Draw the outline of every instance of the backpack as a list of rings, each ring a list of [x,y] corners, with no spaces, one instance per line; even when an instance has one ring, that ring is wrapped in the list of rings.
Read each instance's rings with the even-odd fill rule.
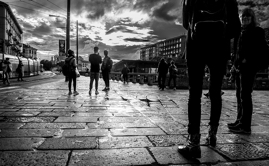
[[[62,67],[62,72],[64,76],[68,76],[71,71],[73,70],[70,64],[71,62],[74,58],[73,58],[69,60],[66,59],[64,65]]]
[[[196,0],[195,3],[193,13],[190,22],[191,36],[193,40],[200,40],[225,39],[227,36],[227,7],[226,0],[218,0],[217,2],[214,0]]]

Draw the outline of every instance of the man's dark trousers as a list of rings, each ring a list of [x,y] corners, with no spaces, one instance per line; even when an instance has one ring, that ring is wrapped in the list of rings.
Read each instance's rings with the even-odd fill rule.
[[[209,68],[210,72],[209,93],[210,92],[211,107],[210,120],[209,125],[212,127],[218,127],[221,113],[222,106],[221,91],[223,77],[226,71],[226,66],[228,58],[227,53],[229,56],[229,44],[224,41],[215,42],[215,44],[208,44],[208,42],[195,42],[189,39],[188,47],[190,48],[187,49],[188,53],[187,61],[189,82],[189,91],[188,114],[189,123],[188,126],[188,134],[200,134],[201,108],[201,100],[203,84],[204,71],[206,64]]]
[[[105,87],[109,88],[110,84],[109,83],[109,76],[110,72],[107,70],[103,70],[102,73],[103,79],[105,83]]]

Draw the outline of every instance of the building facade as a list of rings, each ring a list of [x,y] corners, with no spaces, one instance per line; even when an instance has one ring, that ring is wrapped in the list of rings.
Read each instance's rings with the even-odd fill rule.
[[[185,47],[186,35],[182,35],[180,36],[179,36],[161,41],[157,43],[140,48],[140,59],[143,60],[152,60],[157,57],[161,57],[174,58],[181,56],[184,52]]]
[[[0,38],[1,42],[0,53],[2,53],[3,56],[0,56],[0,59],[4,59],[4,54],[14,55],[17,55],[17,53],[23,51],[21,50],[22,44],[22,34],[23,32],[19,24],[10,7],[5,3],[0,1]]]
[[[37,49],[32,47],[29,45],[23,44],[23,47],[22,56],[26,58],[37,59]]]

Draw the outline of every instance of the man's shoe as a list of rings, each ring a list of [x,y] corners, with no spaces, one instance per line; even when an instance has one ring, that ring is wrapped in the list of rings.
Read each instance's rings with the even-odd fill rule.
[[[79,94],[77,91],[74,91],[73,95],[75,96]]]
[[[100,93],[96,90],[95,93],[97,95]]]
[[[210,126],[208,133],[208,135],[206,139],[206,145],[208,145],[214,147],[216,146],[217,137],[216,136],[218,127],[212,126]]]
[[[243,128],[241,123],[240,123],[235,126],[233,126],[229,127],[228,125],[229,130],[232,132],[240,134],[251,134],[251,129],[249,129]]]
[[[178,152],[182,155],[187,158],[201,158],[200,140],[200,134],[190,134],[188,138],[188,142],[186,146],[178,146]]]
[[[73,92],[69,91],[68,95],[71,95],[72,93]]]
[[[111,89],[108,87],[107,90],[108,91]]]
[[[228,123],[227,126],[229,127],[233,127],[239,124],[240,122],[241,121],[237,120],[233,123]]]
[[[102,91],[107,91],[107,90],[106,86]]]
[[[176,90],[176,88],[173,89]]]

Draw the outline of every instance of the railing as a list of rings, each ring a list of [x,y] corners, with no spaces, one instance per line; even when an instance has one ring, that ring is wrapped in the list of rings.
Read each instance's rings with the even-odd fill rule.
[[[129,73],[128,76],[128,82],[143,84],[146,84],[150,86],[154,85],[158,85],[158,74],[138,73]],[[269,90],[269,81],[268,77],[266,78],[259,78],[261,77],[257,78],[254,84],[254,89],[259,90]],[[176,88],[179,89],[187,89],[188,87],[188,77],[185,75],[178,75],[176,79]],[[235,89],[235,84],[231,82],[226,78],[224,78],[223,81],[222,89]],[[123,81],[123,79],[120,72],[111,72],[110,75],[110,79],[114,81]],[[204,78],[203,84],[203,88],[206,89],[210,88],[209,87],[209,83],[208,78]],[[166,80],[166,85],[168,86],[169,75],[168,73]],[[89,74],[90,73],[81,72],[81,75],[85,75],[88,76]],[[172,80],[170,83],[170,87],[174,87],[173,82]]]

